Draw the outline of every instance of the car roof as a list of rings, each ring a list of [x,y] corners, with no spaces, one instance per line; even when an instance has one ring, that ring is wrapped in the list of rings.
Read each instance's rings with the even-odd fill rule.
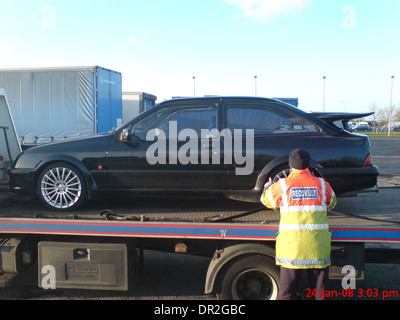
[[[234,101],[238,102],[243,101],[250,101],[257,102],[255,101],[263,102],[267,102],[267,101],[276,103],[299,111],[303,113],[307,113],[299,108],[279,99],[265,97],[247,96],[205,96],[203,97],[178,97],[163,101],[155,105],[155,107],[163,107],[164,105],[178,102],[183,104],[184,103],[194,103],[204,101],[204,102],[219,101]]]

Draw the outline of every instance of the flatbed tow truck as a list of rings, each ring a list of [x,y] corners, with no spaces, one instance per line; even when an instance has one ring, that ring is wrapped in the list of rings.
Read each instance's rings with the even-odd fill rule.
[[[252,204],[223,199],[181,198],[115,198],[91,202],[79,211],[61,214],[49,211],[36,202],[29,202],[16,198],[0,208],[0,272],[21,273],[32,263],[38,263],[38,286],[45,289],[55,288],[107,290],[127,290],[133,278],[140,275],[146,250],[153,250],[205,256],[210,258],[205,284],[205,294],[215,294],[220,299],[244,300],[249,299],[276,299],[279,288],[279,271],[275,264],[275,238],[278,231],[279,213],[268,209],[259,204]],[[398,188],[384,188],[377,194],[365,194],[355,198],[339,198],[338,206],[328,215],[332,238],[332,266],[330,270],[330,279],[343,279],[346,275],[343,271],[343,266],[351,266],[356,279],[364,279],[364,263],[400,263],[400,207],[398,203]]]

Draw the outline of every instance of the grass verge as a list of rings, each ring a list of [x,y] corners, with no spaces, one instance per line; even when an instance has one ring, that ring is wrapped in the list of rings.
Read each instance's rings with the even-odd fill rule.
[[[369,136],[371,138],[389,138],[400,139],[400,132],[391,132],[391,134],[389,137],[387,132],[380,132],[376,133],[370,132],[354,132],[357,133],[364,134]]]

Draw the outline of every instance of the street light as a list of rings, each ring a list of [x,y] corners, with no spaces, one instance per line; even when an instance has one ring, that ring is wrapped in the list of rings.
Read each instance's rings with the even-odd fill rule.
[[[392,105],[393,88],[393,82],[394,76],[392,76],[391,79],[391,94],[389,110],[389,114],[388,129],[388,136],[390,136],[391,128],[391,121]]]
[[[323,112],[325,112],[325,86],[326,76],[323,76]]]
[[[196,77],[195,76],[191,77],[193,78],[193,85],[194,95],[193,93],[194,97],[196,96],[195,89],[195,81]]]
[[[255,96],[257,96],[257,75],[254,76],[255,82]]]

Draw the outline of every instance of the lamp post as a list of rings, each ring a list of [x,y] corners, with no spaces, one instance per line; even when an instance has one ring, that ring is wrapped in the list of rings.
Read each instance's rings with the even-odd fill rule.
[[[326,76],[323,76],[323,112],[325,112],[325,86]]]
[[[393,88],[393,82],[394,76],[392,76],[391,79],[391,95],[389,108],[389,112],[388,127],[388,136],[392,135],[391,134],[391,121],[392,105]]]
[[[196,90],[195,85],[195,81],[196,77],[195,76],[191,77],[193,78],[193,93],[194,91],[193,95],[195,98],[196,95],[196,91],[195,93]]]
[[[254,76],[255,86],[255,96],[257,96],[257,75]]]

